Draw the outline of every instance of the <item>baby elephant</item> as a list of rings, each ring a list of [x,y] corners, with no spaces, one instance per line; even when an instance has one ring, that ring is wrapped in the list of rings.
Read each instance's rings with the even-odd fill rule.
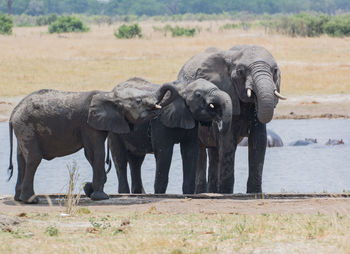
[[[229,95],[219,89],[212,83],[203,79],[199,79],[187,85],[179,84],[175,85],[178,89],[180,95],[170,104],[162,109],[160,115],[156,118],[144,124],[136,125],[134,131],[126,134],[109,133],[109,145],[117,171],[119,183],[119,193],[130,193],[127,177],[127,164],[129,163],[131,172],[132,182],[131,192],[136,193],[140,193],[144,192],[141,178],[141,165],[147,153],[154,153],[156,160],[156,168],[154,188],[155,193],[165,193],[168,183],[168,177],[173,151],[174,144],[180,144],[181,153],[183,165],[183,185],[182,189],[184,194],[194,193],[198,146],[198,124],[211,125],[212,123],[219,132],[226,132],[230,130],[232,115],[232,104]],[[145,89],[154,89],[154,85],[144,80],[138,79],[127,80],[128,86],[142,87]],[[90,195],[89,185],[86,185],[85,191],[87,195]]]
[[[9,123],[11,148],[10,157],[10,179],[13,173],[12,157],[13,135],[14,130],[18,142],[17,151],[18,172],[17,183],[15,189],[15,200],[27,203],[38,203],[39,199],[34,194],[33,182],[35,173],[42,159],[49,160],[74,153],[83,148],[86,157],[93,169],[93,177],[91,199],[96,200],[108,199],[108,195],[103,190],[106,179],[104,164],[105,151],[104,144],[108,132],[127,133],[131,131],[134,125],[150,120],[158,115],[161,107],[165,106],[172,102],[178,95],[177,89],[170,85],[164,85],[154,92],[136,88],[126,88],[120,91],[120,87],[116,87],[110,92],[95,91],[85,92],[67,92],[45,89],[34,92],[26,97],[16,106],[11,115]],[[164,96],[169,90],[171,95],[161,103]]]

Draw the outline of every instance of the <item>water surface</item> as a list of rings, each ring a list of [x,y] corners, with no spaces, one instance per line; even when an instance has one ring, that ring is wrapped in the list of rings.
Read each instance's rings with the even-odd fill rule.
[[[310,119],[308,120],[274,120],[267,126],[280,135],[286,146],[279,148],[268,148],[266,152],[263,179],[263,191],[268,193],[287,192],[301,192],[305,193],[322,192],[341,192],[350,190],[350,165],[349,161],[350,151],[350,119]],[[43,160],[37,170],[34,186],[36,194],[49,193],[61,193],[66,191],[67,183],[69,178],[67,166],[72,165],[73,161],[77,162],[80,178],[79,183],[86,181],[91,181],[92,170],[82,150],[72,155],[54,159],[50,161]],[[13,194],[17,177],[16,144],[14,148],[14,175],[10,181],[6,182],[9,157],[9,146],[8,123],[0,123],[0,142],[2,146],[0,153],[0,194]],[[237,147],[236,157],[235,184],[234,193],[245,193],[248,173],[248,158],[247,147]],[[167,193],[182,193],[182,164],[178,145],[176,144],[170,171]],[[142,168],[142,177],[146,193],[153,193],[153,188],[155,169],[154,155],[147,155]],[[105,191],[110,194],[117,193],[118,184],[115,171],[113,168],[108,176]],[[293,141],[305,138],[317,138],[318,144],[294,147],[287,144]],[[331,146],[324,145],[329,138],[344,140],[345,145]]]

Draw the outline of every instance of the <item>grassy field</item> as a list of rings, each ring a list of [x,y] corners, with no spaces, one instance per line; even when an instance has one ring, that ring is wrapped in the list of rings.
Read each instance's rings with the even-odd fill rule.
[[[86,33],[57,35],[47,33],[47,27],[20,27],[14,28],[13,36],[0,36],[0,73],[0,96],[9,96],[24,95],[41,88],[54,88],[62,90],[72,90],[76,91],[98,89],[109,90],[116,84],[134,76],[139,76],[156,83],[161,83],[171,81],[175,79],[180,68],[191,56],[202,51],[211,46],[227,49],[234,45],[241,44],[257,44],[266,47],[274,56],[279,64],[282,71],[282,92],[287,95],[316,94],[331,94],[350,93],[350,86],[348,82],[350,51],[349,46],[350,38],[331,38],[326,36],[318,38],[294,38],[278,35],[270,35],[261,30],[232,30],[220,31],[219,27],[228,22],[224,21],[211,22],[204,22],[178,23],[176,25],[197,27],[202,31],[193,38],[172,38],[169,34],[166,38],[161,32],[154,31],[153,26],[163,27],[165,23],[158,23],[140,22],[144,35],[142,39],[123,40],[117,39],[112,35],[117,26],[92,26],[90,32]]]
[[[329,215],[320,214],[308,215],[297,214],[293,215],[285,214],[281,215],[275,214],[244,215],[240,214],[170,214],[159,212],[154,206],[143,212],[126,213],[117,211],[112,213],[94,212],[85,206],[78,210],[78,215],[70,217],[61,217],[59,213],[19,213],[23,222],[15,227],[8,227],[0,232],[0,252],[4,254],[11,253],[107,253],[170,253],[174,254],[187,253],[343,253],[349,253],[350,244],[348,240],[350,236],[350,218],[339,214]]]
[[[282,71],[282,93],[287,96],[302,95],[349,94],[350,52],[350,38],[332,38],[325,36],[318,38],[292,38],[284,36],[267,34],[262,30],[236,30],[220,31],[219,27],[228,22],[224,21],[206,22],[177,23],[177,25],[201,27],[201,33],[192,38],[173,38],[154,31],[153,26],[162,27],[165,23],[156,23],[140,22],[144,35],[142,39],[118,40],[112,35],[117,26],[92,26],[90,32],[78,34],[47,34],[47,27],[15,28],[12,36],[0,36],[0,97],[23,96],[37,89],[48,88],[77,91],[97,89],[110,90],[116,84],[134,76],[142,77],[157,84],[174,80],[181,66],[193,55],[202,51],[211,46],[227,49],[236,44],[256,44],[264,46],[274,55]],[[305,214],[296,212],[288,214],[262,213],[247,215],[241,212],[224,213],[189,213],[161,212],[155,207],[151,207],[144,211],[137,210],[135,205],[129,206],[128,211],[122,210],[120,206],[112,206],[107,210],[80,207],[76,216],[62,217],[63,208],[59,210],[42,207],[45,212],[31,212],[31,206],[14,206],[9,210],[9,205],[4,205],[5,209],[0,209],[0,215],[5,214],[23,220],[18,226],[0,226],[0,253],[141,253],[308,253],[350,253],[350,217],[339,213],[322,213],[318,212]],[[237,210],[237,203],[231,210]]]

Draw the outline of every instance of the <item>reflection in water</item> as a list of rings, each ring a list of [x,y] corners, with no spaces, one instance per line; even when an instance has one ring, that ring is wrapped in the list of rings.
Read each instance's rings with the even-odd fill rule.
[[[278,134],[286,145],[293,141],[308,138],[317,138],[318,143],[307,146],[286,146],[279,148],[268,148],[266,152],[263,180],[263,188],[264,192],[339,192],[350,190],[350,166],[347,158],[350,153],[350,119],[314,119],[310,120],[274,120],[267,126]],[[36,194],[65,192],[69,178],[67,165],[72,165],[73,161],[77,162],[81,183],[85,181],[91,181],[92,173],[91,167],[85,158],[82,151],[78,153],[49,161],[42,161],[35,176],[35,190]],[[1,171],[0,178],[0,194],[13,194],[17,176],[16,147],[14,149],[14,156],[13,160],[15,168],[14,175],[10,181],[6,182],[7,176],[6,171],[8,167],[9,155],[8,123],[0,123],[0,142],[2,146],[0,157],[0,167]],[[248,158],[247,147],[238,147],[236,152],[235,193],[245,193],[248,173]],[[170,172],[167,193],[182,193],[182,164],[179,149],[176,145]],[[155,166],[153,155],[147,155],[142,168],[142,177],[146,193],[153,193]],[[106,193],[117,193],[117,182],[115,170],[110,171],[105,188]],[[345,145],[331,146],[323,145],[330,139],[343,139]]]

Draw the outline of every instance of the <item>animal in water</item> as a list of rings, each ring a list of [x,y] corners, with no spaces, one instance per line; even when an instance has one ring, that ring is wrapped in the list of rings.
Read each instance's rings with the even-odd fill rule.
[[[341,145],[345,144],[343,140],[343,139],[330,139],[324,144],[327,145]]]
[[[9,121],[11,152],[10,153],[10,165],[9,170],[11,179],[13,171],[12,159],[13,141],[13,131],[17,138],[17,152],[18,174],[14,199],[28,203],[38,203],[39,199],[34,192],[33,182],[35,173],[42,159],[49,160],[74,153],[83,148],[85,156],[93,168],[93,175],[90,198],[94,200],[108,199],[108,195],[103,190],[106,179],[106,174],[104,164],[105,150],[104,145],[108,132],[123,133],[129,133],[135,125],[154,118],[160,113],[160,109],[175,100],[178,95],[177,89],[171,85],[165,85],[151,91],[134,87],[120,89],[118,85],[111,91],[67,92],[48,89],[39,90],[27,96],[14,108]],[[163,100],[168,91],[170,95]]]
[[[228,50],[223,50],[212,47],[194,56],[185,63],[178,74],[178,82],[188,84],[200,78],[208,80],[230,95],[232,103],[232,122],[230,131],[220,134],[215,126],[208,127],[204,126],[199,126],[199,144],[198,165],[196,177],[196,193],[210,192],[233,193],[234,183],[234,175],[235,153],[237,145],[243,137],[248,137],[249,169],[247,188],[247,193],[262,193],[262,177],[265,154],[267,143],[266,124],[272,120],[275,107],[280,99],[287,99],[280,94],[281,78],[281,72],[276,61],[270,52],[263,47],[255,45],[237,45]],[[206,169],[207,155],[206,150],[208,148],[209,164],[208,175]]]
[[[305,146],[313,144],[316,144],[317,143],[317,139],[315,138],[305,138],[304,140],[300,140],[294,141],[290,143],[289,142],[289,146]]]
[[[267,147],[281,147],[283,146],[283,142],[281,138],[278,134],[273,131],[269,129],[267,129]],[[240,143],[237,145],[242,146],[248,146],[248,138],[246,137],[244,137]]]

